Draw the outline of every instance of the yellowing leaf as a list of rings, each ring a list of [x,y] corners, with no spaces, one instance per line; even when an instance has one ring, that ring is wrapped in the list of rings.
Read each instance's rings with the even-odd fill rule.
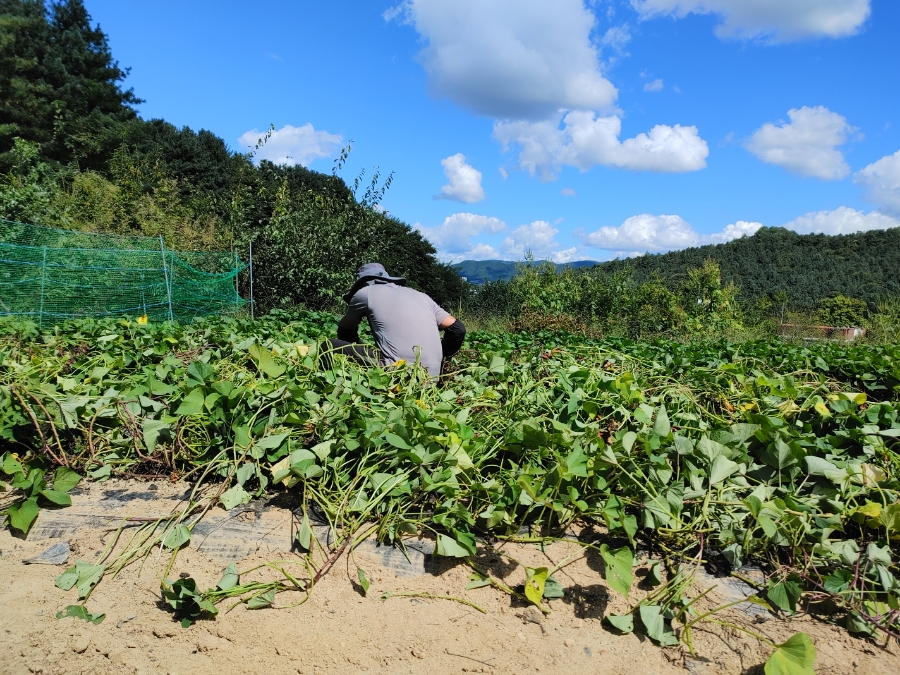
[[[878,503],[867,501],[866,504],[857,508],[856,512],[866,517],[875,519],[879,517],[882,511],[882,505]]]
[[[794,635],[783,644],[779,645],[767,661],[764,668],[765,675],[815,675],[813,668],[816,656],[816,651],[809,636],[801,632]]]
[[[823,417],[830,417],[832,416],[831,412],[825,404],[825,403],[820,401],[820,402],[815,403],[814,407],[817,412]]]
[[[524,592],[527,598],[535,605],[540,606],[544,591],[545,584],[549,574],[549,570],[545,567],[531,568],[526,567],[526,580],[524,588]]]

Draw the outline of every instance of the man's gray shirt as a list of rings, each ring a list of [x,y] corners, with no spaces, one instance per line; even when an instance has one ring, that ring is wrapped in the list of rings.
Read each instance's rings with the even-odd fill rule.
[[[342,324],[348,329],[357,330],[362,318],[367,318],[380,356],[380,365],[391,365],[402,358],[411,364],[417,361],[433,376],[439,375],[443,355],[438,325],[451,315],[434,302],[428,295],[410,288],[390,283],[376,282],[363,287],[352,296]]]

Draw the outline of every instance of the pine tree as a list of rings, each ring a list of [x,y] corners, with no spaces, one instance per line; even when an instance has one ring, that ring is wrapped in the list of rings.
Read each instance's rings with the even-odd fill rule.
[[[128,75],[112,57],[106,36],[99,26],[94,26],[82,0],[64,0],[47,6],[40,0],[0,0],[0,171],[8,169],[13,139],[17,137],[38,143],[45,158],[63,163],[75,162],[84,167],[103,166],[118,143],[123,122],[137,117],[133,106],[141,102],[131,89],[123,90],[121,83]]]

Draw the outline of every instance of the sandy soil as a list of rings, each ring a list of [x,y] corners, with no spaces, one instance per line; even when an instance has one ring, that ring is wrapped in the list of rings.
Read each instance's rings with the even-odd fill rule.
[[[104,579],[87,603],[92,612],[106,612],[106,620],[97,626],[75,619],[55,619],[55,612],[76,601],[75,591],[63,592],[52,584],[63,566],[23,564],[23,560],[37,554],[61,539],[17,539],[7,531],[0,532],[0,675],[38,673],[45,675],[137,673],[178,675],[382,673],[473,673],[659,674],[760,674],[770,649],[743,632],[710,624],[695,632],[695,657],[681,647],[661,649],[640,635],[615,636],[600,624],[604,612],[625,610],[627,602],[607,588],[598,571],[600,562],[588,555],[556,574],[567,590],[565,599],[550,602],[552,612],[546,617],[491,587],[464,591],[471,570],[464,565],[440,564],[428,574],[413,575],[386,568],[374,548],[358,549],[352,566],[343,558],[315,588],[309,601],[297,608],[253,610],[238,607],[183,630],[160,600],[159,581],[165,563],[154,556],[141,568],[132,565],[114,580]],[[884,648],[848,635],[844,629],[803,615],[789,621],[728,611],[718,618],[747,626],[779,643],[800,629],[810,634],[818,651],[816,673],[867,675],[900,673],[900,649],[895,645]],[[180,553],[170,576],[191,575],[204,589],[216,584],[225,565],[194,547]],[[531,566],[564,559],[575,545],[560,542],[543,553],[534,546],[506,546],[507,554]],[[91,560],[101,547],[102,528],[90,527],[66,536],[73,550],[69,565],[77,559]],[[523,583],[523,571],[503,558],[487,554],[480,560],[511,585]],[[404,597],[380,598],[385,591],[459,596],[479,605],[486,613],[453,601]],[[297,558],[286,550],[261,549],[239,561],[242,570],[268,560]],[[364,568],[372,584],[366,597],[355,582],[355,564]],[[299,594],[282,593],[275,604],[286,605],[299,600]],[[76,495],[74,508],[90,495]]]

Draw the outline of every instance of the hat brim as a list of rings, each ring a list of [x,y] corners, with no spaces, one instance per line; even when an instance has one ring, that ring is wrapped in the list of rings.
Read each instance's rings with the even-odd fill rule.
[[[344,301],[349,303],[355,293],[361,289],[368,281],[378,280],[405,286],[407,281],[405,277],[394,277],[382,275],[366,275],[359,277],[347,293],[345,293],[343,297]]]

